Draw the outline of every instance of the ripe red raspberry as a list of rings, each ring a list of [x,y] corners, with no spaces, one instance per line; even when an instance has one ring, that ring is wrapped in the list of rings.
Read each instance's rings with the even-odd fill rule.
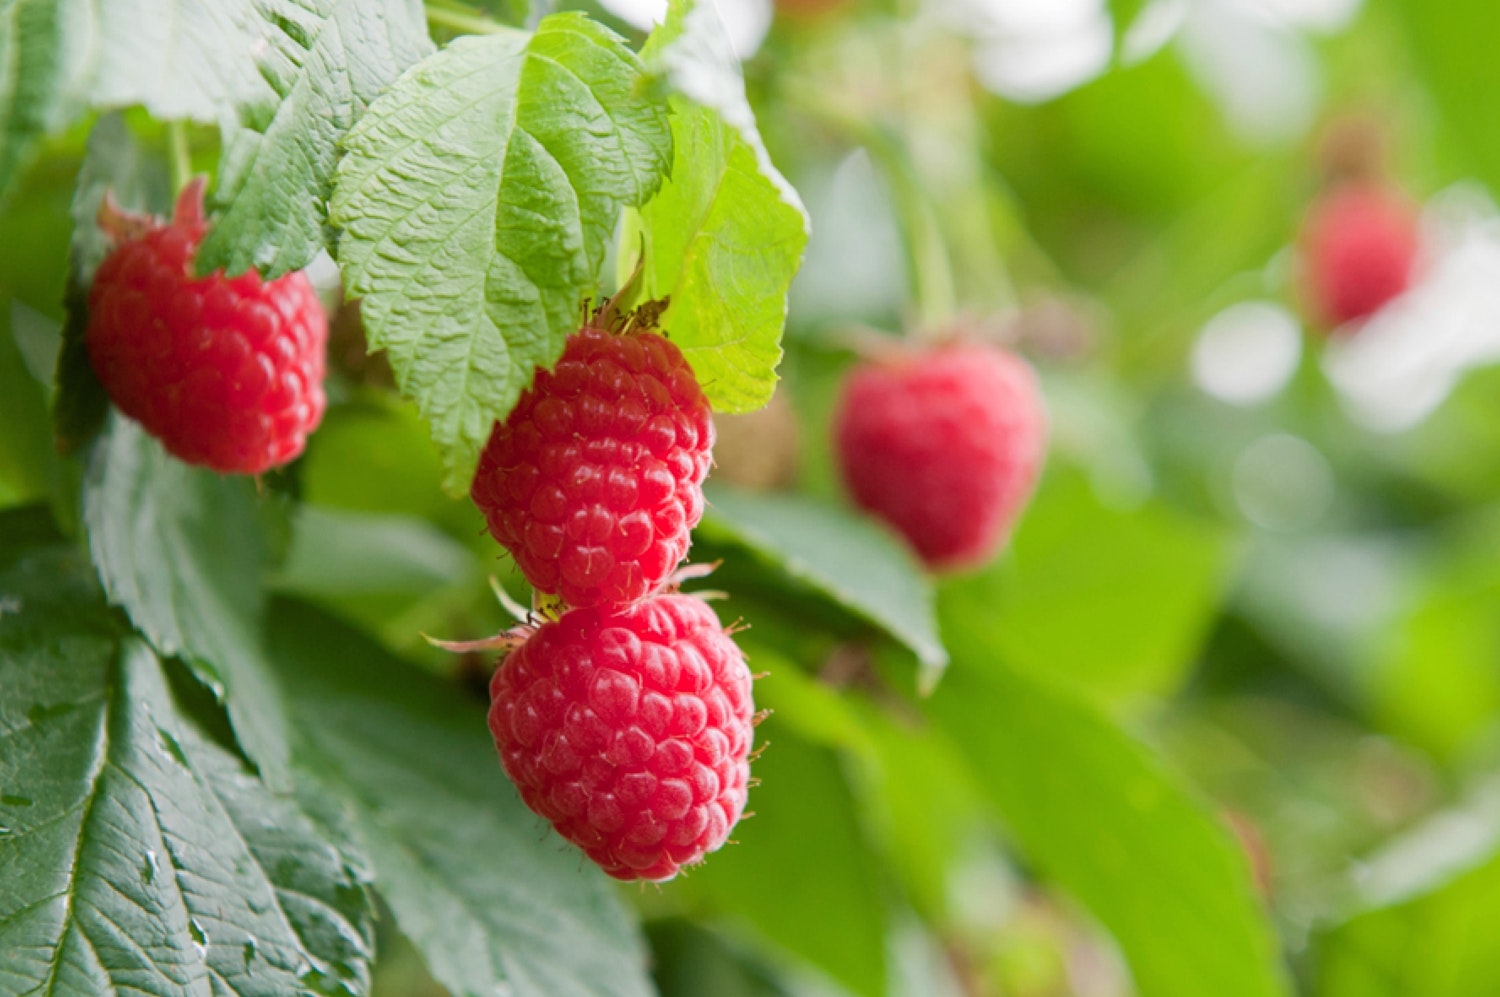
[[[100,265],[90,292],[86,346],[99,380],[120,411],[142,423],[178,459],[224,472],[259,473],[297,457],[326,407],[323,386],[327,319],[308,279],[299,271],[266,283],[254,270],[231,279],[218,272],[199,279],[192,276],[192,259],[207,230],[202,208],[203,182],[200,178],[183,189],[170,224],[149,222],[106,209],[101,218],[127,236]]]
[[[891,525],[906,538],[930,568],[938,570],[972,567],[986,560],[1000,544],[1028,498],[1043,461],[1046,433],[1044,408],[1033,373],[1023,361],[1006,351],[975,344],[953,343],[923,352],[905,352],[862,363],[847,378],[834,418],[835,451],[845,485],[859,505]]]
[[[588,325],[570,338],[554,371],[541,371],[504,423],[497,423],[482,454],[470,493],[496,540],[510,551],[527,580],[539,591],[558,595],[570,606],[631,603],[655,591],[685,556],[703,509],[702,484],[709,468],[714,434],[709,405],[682,353],[662,335],[646,331],[619,333]]]
[[[1417,216],[1412,206],[1397,193],[1375,183],[1361,182],[1342,184],[1316,202],[1307,213],[1301,238],[1304,269],[1304,287],[1313,319],[1333,329],[1369,317],[1407,289],[1413,277],[1419,246]]]
[[[504,767],[528,805],[617,879],[666,880],[721,846],[745,809],[753,729],[751,678],[742,655],[707,603],[693,596],[669,594],[624,607],[574,609],[541,627],[505,659],[492,680],[489,721]]]

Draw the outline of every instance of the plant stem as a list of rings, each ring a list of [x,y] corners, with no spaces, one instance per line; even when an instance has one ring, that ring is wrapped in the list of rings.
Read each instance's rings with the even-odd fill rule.
[[[437,4],[430,2],[425,5],[425,16],[429,23],[463,33],[482,34],[493,34],[518,30],[513,27],[496,22],[477,11],[459,9],[459,5],[449,3]]]
[[[182,190],[191,178],[192,174],[191,154],[186,124],[178,119],[168,123],[167,130],[171,157],[170,161],[171,177],[174,192]]]
[[[842,132],[865,149],[889,185],[901,229],[911,293],[916,306],[917,334],[929,333],[951,320],[957,310],[957,294],[952,266],[941,225],[900,136],[891,128],[885,128],[835,107],[825,101],[796,91],[795,87],[787,93],[787,100]]]

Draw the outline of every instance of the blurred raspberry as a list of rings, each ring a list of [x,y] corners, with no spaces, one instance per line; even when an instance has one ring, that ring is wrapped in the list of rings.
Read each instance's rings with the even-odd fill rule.
[[[856,503],[897,529],[933,570],[952,570],[975,566],[992,556],[1029,498],[1044,457],[1046,429],[1042,399],[1032,371],[1020,358],[997,348],[959,342],[864,362],[848,375],[834,418],[835,451],[844,482]]]
[[[89,321],[85,338],[92,364],[106,392],[122,412],[138,421],[178,459],[222,472],[259,473],[292,460],[302,452],[308,435],[321,420],[325,404],[323,385],[327,320],[310,282],[300,271],[266,282],[254,270],[230,279],[220,272],[194,279],[193,257],[208,228],[202,209],[203,182],[200,178],[182,190],[171,223],[161,224],[127,216],[106,206],[100,221],[126,236],[98,268],[89,296]]]
[[[798,473],[800,437],[796,414],[788,399],[783,382],[766,406],[750,412],[714,415],[716,438],[714,453],[715,480],[751,491],[769,491],[790,487]]]
[[[1407,289],[1413,277],[1418,251],[1418,226],[1415,208],[1397,192],[1376,183],[1342,183],[1320,199],[1308,211],[1301,237],[1304,268],[1304,287],[1313,319],[1333,329],[1369,317]]]

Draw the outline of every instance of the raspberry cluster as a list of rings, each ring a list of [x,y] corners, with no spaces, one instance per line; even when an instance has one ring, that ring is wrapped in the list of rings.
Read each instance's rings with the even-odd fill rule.
[[[691,530],[701,518],[714,434],[710,406],[681,351],[653,327],[647,310],[620,318],[611,302],[570,338],[556,367],[540,373],[505,421],[495,424],[470,491],[490,530],[537,592],[561,599],[562,612],[511,634],[517,642],[492,677],[489,722],[503,765],[527,805],[616,879],[664,880],[723,845],[745,808],[755,716],[745,658],[706,601],[672,591],[671,578],[688,551]]]
[[[89,295],[89,320],[84,340],[94,369],[107,394],[122,412],[139,422],[178,459],[222,472],[258,474],[299,456],[325,410],[324,379],[327,320],[310,282],[300,270],[266,282],[253,270],[231,279],[220,271],[198,279],[192,275],[195,252],[209,229],[203,213],[203,180],[185,186],[169,224],[126,214],[107,202],[101,220],[118,241],[97,271]]]

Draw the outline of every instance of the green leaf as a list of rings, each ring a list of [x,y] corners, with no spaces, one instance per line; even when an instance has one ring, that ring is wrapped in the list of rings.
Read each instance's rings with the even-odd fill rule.
[[[1500,991],[1500,923],[1493,917],[1495,892],[1500,889],[1500,793],[1492,782],[1460,809],[1441,812],[1360,864],[1355,882],[1361,906],[1355,915],[1322,931],[1315,939],[1317,994],[1322,997],[1459,997]]]
[[[252,481],[244,476],[222,476],[177,462],[135,423],[115,413],[91,456],[84,484],[83,507],[91,555],[111,602],[121,606],[162,655],[184,657],[197,676],[224,701],[238,740],[272,787],[288,787],[289,749],[287,723],[277,681],[265,662],[258,634],[262,598],[259,584],[268,558]]]
[[[1482,510],[1448,525],[1441,549],[1423,552],[1421,574],[1409,583],[1410,595],[1391,611],[1379,615],[1375,631],[1367,641],[1369,664],[1356,672],[1372,721],[1380,728],[1446,762],[1458,762],[1483,739],[1500,713],[1500,677],[1493,665],[1500,656],[1500,628],[1496,627],[1494,608],[1500,593],[1500,572],[1491,553],[1500,539],[1500,516]]]
[[[975,779],[1001,817],[1016,847],[1041,875],[1073,893],[1112,932],[1127,959],[1140,997],[1266,997],[1288,993],[1271,926],[1253,891],[1247,861],[1226,828],[1192,797],[1149,751],[1084,702],[1041,677],[988,660],[979,632],[992,626],[987,616],[944,612],[943,624],[958,665],[928,703],[929,713],[969,760]]]
[[[158,120],[191,119],[229,124],[239,109],[273,104],[276,96],[257,68],[254,53],[276,30],[273,19],[261,17],[253,0],[114,0],[108,3],[81,3],[58,0],[11,0],[0,8],[0,137],[0,197],[28,159],[30,150],[40,135],[66,126],[89,107],[108,109],[142,105]]]
[[[71,995],[101,993],[283,995],[331,981],[364,991],[373,944],[371,904],[358,874],[289,801],[270,795],[233,755],[204,738],[176,706],[157,658],[143,642],[123,635],[95,589],[90,571],[71,554],[38,553],[0,576],[0,591],[21,609],[0,615],[0,799],[0,952],[0,992]]]
[[[773,165],[756,128],[737,61],[715,5],[678,0],[670,5],[666,22],[652,34],[642,56],[672,89],[674,160],[670,179],[639,214],[637,230],[646,247],[642,287],[647,299],[671,298],[660,323],[687,357],[716,411],[735,412],[757,409],[768,402],[775,388],[790,282],[801,264],[808,237],[808,217],[795,191]],[[635,258],[635,233],[627,229],[621,255],[622,267]]]
[[[8,568],[35,548],[60,544],[63,540],[49,508],[39,503],[0,510],[0,568]]]
[[[423,953],[433,975],[457,997],[505,992],[522,997],[596,997],[650,994],[642,944],[616,899],[604,874],[559,840],[522,803],[502,773],[480,704],[464,702],[451,688],[396,659],[364,635],[308,608],[282,603],[271,614],[272,652],[298,712],[298,758],[314,771],[343,814],[347,830],[371,860],[378,889],[394,912],[399,926]]]
[[[922,664],[924,685],[931,687],[948,664],[948,655],[939,637],[932,588],[909,552],[869,520],[805,497],[749,493],[714,485],[708,489],[707,530],[725,532],[744,545],[783,566],[787,573],[816,587],[850,610],[881,628],[912,650]]]
[[[336,596],[364,593],[399,592],[426,592],[475,574],[475,560],[468,550],[424,520],[409,516],[367,514],[300,504],[294,514],[292,543],[286,558],[276,572],[272,583],[278,590],[289,593]]]
[[[432,52],[420,1],[410,0],[301,0],[277,3],[267,14],[282,30],[267,32],[268,43],[258,62],[280,101],[265,111],[259,107],[225,128],[225,151],[214,201],[224,209],[200,248],[195,263],[200,274],[223,268],[235,274],[254,266],[269,278],[305,266],[325,243],[324,228],[340,141],[361,113],[407,68]]]
[[[655,194],[670,159],[671,141],[665,106],[645,94],[641,63],[618,36],[578,13],[549,15],[532,36],[517,32],[461,38],[411,69],[376,103],[348,135],[332,204],[332,220],[345,229],[338,254],[350,292],[361,297],[370,345],[386,349],[402,390],[416,400],[446,458],[446,487],[457,494],[465,489],[494,422],[507,414],[540,365],[552,364],[579,323],[581,297],[593,289],[621,205],[639,205]]]
[[[1108,0],[1107,6],[1113,22],[1115,41],[1118,49],[1119,42],[1123,39],[1148,5],[1149,0]]]
[[[69,65],[62,53],[62,41],[68,18],[63,4],[10,0],[0,5],[0,205],[30,162],[37,140],[47,132],[61,127],[82,109],[81,95],[77,89],[77,81],[69,78]]]
[[[887,992],[886,938],[887,916],[878,863],[867,842],[837,755],[781,730],[766,735],[774,742],[753,764],[753,775],[761,782],[749,793],[749,808],[756,815],[736,826],[731,837],[737,842],[714,854],[682,884],[682,891],[695,898],[705,913],[742,916],[768,939],[826,972],[856,995],[883,997]]]
[[[1103,701],[1138,701],[1147,696],[1169,693],[1189,670],[1218,608],[1228,571],[1230,548],[1223,531],[1154,502],[1127,512],[1102,505],[1082,476],[1056,468],[1018,526],[1008,557],[978,576],[956,579],[944,586],[944,600],[973,619],[988,618],[981,637],[986,654],[1039,674],[1066,676]]]
[[[15,309],[0,297],[0,426],[4,427],[0,434],[0,507],[16,504],[46,495],[51,465],[55,463],[43,389],[31,376],[15,335],[14,323]]]
[[[1436,103],[1440,119],[1456,137],[1471,166],[1491,187],[1500,181],[1500,130],[1495,129],[1492,103],[1487,97],[1500,83],[1500,68],[1488,43],[1500,30],[1500,8],[1486,0],[1450,0],[1440,5],[1417,0],[1400,0],[1394,5],[1400,15],[1416,66]]]
[[[69,5],[80,15],[64,37],[63,48],[67,58],[90,80],[89,103],[98,108],[118,108],[141,104],[158,120],[190,119],[218,123],[234,109],[274,102],[274,94],[256,66],[254,52],[277,30],[274,19],[258,12],[258,0],[120,0],[100,5]]]
[[[171,188],[165,163],[135,140],[119,113],[102,116],[91,128],[71,207],[73,225],[68,283],[63,296],[67,314],[57,363],[53,423],[59,444],[66,453],[74,452],[100,430],[108,410],[108,398],[97,379],[84,342],[88,318],[88,290],[95,272],[111,249],[110,240],[97,224],[98,212],[108,192],[119,207],[129,211],[166,215],[171,204]]]

